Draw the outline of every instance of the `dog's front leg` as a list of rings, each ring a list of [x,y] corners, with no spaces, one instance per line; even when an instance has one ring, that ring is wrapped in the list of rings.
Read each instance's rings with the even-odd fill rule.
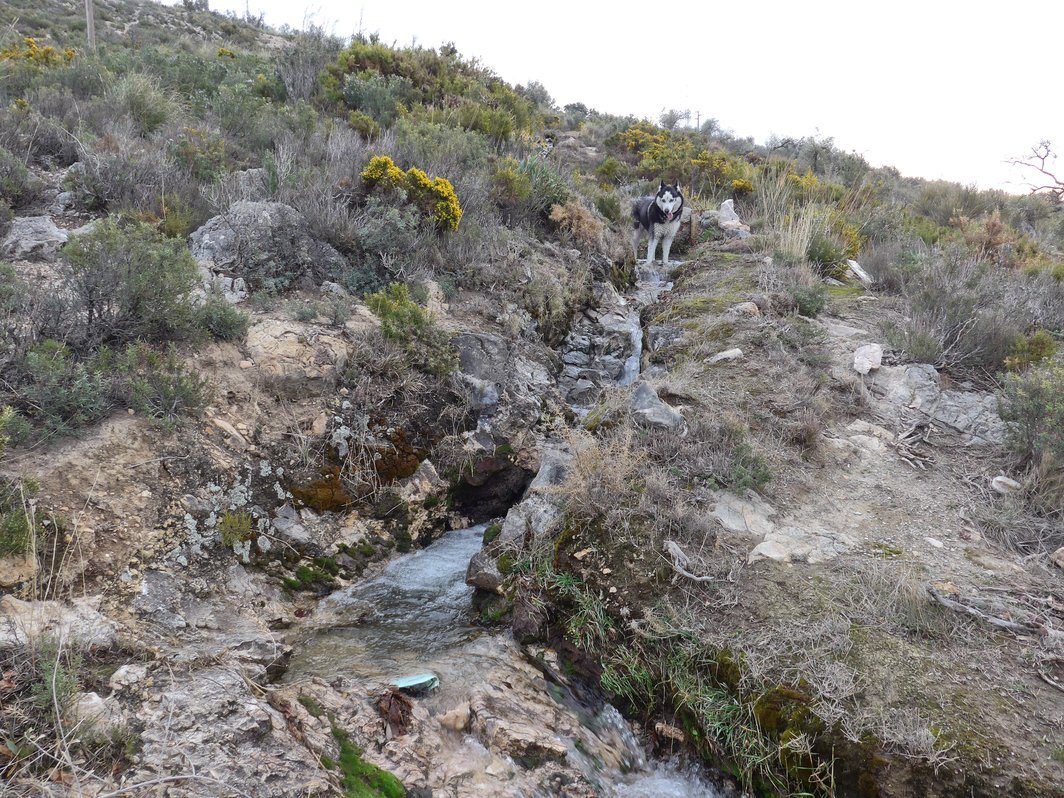
[[[669,259],[671,246],[674,236],[668,236],[664,238],[662,246],[662,262],[664,266],[668,266],[670,262]]]
[[[649,265],[653,265],[657,246],[657,239],[652,231],[649,237],[646,263]]]

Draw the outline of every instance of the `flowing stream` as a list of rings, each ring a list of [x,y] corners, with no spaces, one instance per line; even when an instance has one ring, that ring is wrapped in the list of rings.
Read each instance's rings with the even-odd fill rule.
[[[432,671],[440,679],[440,688],[418,699],[431,712],[442,712],[456,704],[483,680],[488,669],[502,659],[522,656],[507,634],[489,631],[471,624],[473,589],[464,583],[468,562],[481,545],[484,525],[449,532],[427,548],[404,555],[390,563],[381,574],[323,599],[318,611],[324,623],[319,632],[298,648],[284,679],[295,682],[313,675],[329,679],[337,675],[380,682]],[[627,723],[611,705],[594,712],[563,690],[554,696],[561,711],[571,714],[596,740],[598,755],[579,745],[570,746],[568,760],[606,795],[618,798],[689,798],[718,795],[693,766],[688,768],[648,758]],[[466,734],[445,755],[484,759],[485,770],[490,765],[486,750]]]
[[[391,562],[379,575],[324,598],[312,618],[319,631],[298,647],[284,680],[293,682],[311,676],[330,678],[339,675],[381,683],[432,672],[439,680],[439,687],[418,699],[432,714],[442,713],[465,701],[491,677],[492,668],[522,659],[522,654],[508,633],[495,632],[473,625],[472,590],[464,581],[469,561],[481,547],[485,525],[448,532],[429,547],[405,555]],[[603,795],[618,798],[712,798],[720,794],[703,778],[697,766],[649,759],[626,721],[610,704],[596,710],[582,705],[566,688],[557,688],[548,700],[577,728],[565,760],[581,772]],[[625,298],[630,308],[624,321],[631,334],[632,349],[616,382],[628,386],[639,378],[642,349],[641,308],[671,288],[652,267],[639,266],[637,287]],[[461,758],[488,773],[494,767],[491,753],[470,735],[453,732],[450,750],[440,752],[440,759]],[[547,798],[539,787],[515,794]],[[474,794],[473,785],[462,788]]]

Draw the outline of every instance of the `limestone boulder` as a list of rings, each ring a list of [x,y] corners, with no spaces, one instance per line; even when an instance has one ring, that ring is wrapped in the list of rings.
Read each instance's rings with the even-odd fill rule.
[[[0,257],[13,260],[21,260],[51,262],[55,261],[59,250],[68,240],[67,232],[59,228],[49,216],[17,217],[11,223],[7,233],[0,244]]]
[[[868,374],[871,371],[879,369],[882,364],[883,351],[881,345],[872,343],[874,344],[866,344],[858,347],[854,354],[853,367],[856,372],[862,375]]]
[[[632,395],[630,404],[633,419],[640,425],[645,427],[672,430],[681,430],[685,428],[686,424],[681,413],[660,399],[654,389],[646,381],[640,381]]]
[[[751,563],[764,559],[770,559],[778,562],[816,564],[832,559],[855,545],[855,540],[846,534],[813,525],[780,526],[765,536],[764,540],[751,551],[747,561]]]
[[[157,676],[157,689],[138,712],[138,722],[144,726],[140,736],[142,746],[131,781],[194,772],[209,774],[220,783],[244,785],[263,798],[315,798],[336,795],[329,773],[321,766],[315,753],[299,743],[290,731],[287,718],[260,693],[255,691],[239,669],[219,665],[190,673],[176,668],[166,680]],[[216,788],[209,784],[200,784],[175,794],[185,795],[215,794]]]
[[[1005,427],[998,413],[998,403],[995,394],[977,390],[968,385],[944,388],[939,373],[929,363],[893,367],[885,366],[880,368],[870,386],[872,394],[881,402],[884,413],[898,415],[912,410],[961,435],[969,445],[999,444],[1004,441]]]
[[[251,289],[265,288],[280,289],[298,285],[313,289],[326,278],[343,270],[346,265],[345,259],[330,245],[314,238],[308,233],[309,226],[304,216],[293,207],[274,202],[240,201],[232,204],[226,212],[211,219],[190,235],[190,250],[196,261],[216,274],[221,273],[244,279]]]

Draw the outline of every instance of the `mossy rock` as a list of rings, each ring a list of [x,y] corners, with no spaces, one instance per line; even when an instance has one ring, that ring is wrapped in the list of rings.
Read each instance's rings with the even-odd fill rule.
[[[478,611],[480,624],[484,626],[496,626],[501,625],[512,610],[512,604],[509,598],[495,594],[484,594],[476,603]]]
[[[407,790],[394,775],[362,759],[362,750],[352,742],[345,731],[334,725],[331,731],[339,749],[339,755],[336,761],[343,779],[344,794],[348,798],[405,798]]]
[[[337,583],[333,577],[340,572],[339,566],[333,558],[324,558],[317,558],[310,563],[304,563],[297,566],[294,571],[293,577],[287,577],[282,580],[285,587],[293,591],[313,591],[323,595],[337,588]]]
[[[297,701],[315,718],[321,718],[325,713],[324,707],[313,697],[305,694],[299,694]]]
[[[304,484],[290,486],[290,491],[297,500],[316,512],[336,512],[344,509],[352,504],[354,500],[341,479],[339,466],[327,466],[321,470],[321,477]]]
[[[503,553],[498,559],[497,563],[500,574],[505,577],[513,573],[515,569],[517,561],[515,557],[509,553]]]
[[[398,429],[388,435],[389,445],[378,448],[374,453],[375,460],[374,467],[382,484],[390,484],[413,475],[427,455],[425,451],[411,444],[405,431]]]
[[[488,545],[500,535],[502,530],[502,524],[496,523],[486,527],[483,537],[482,542],[483,545]]]

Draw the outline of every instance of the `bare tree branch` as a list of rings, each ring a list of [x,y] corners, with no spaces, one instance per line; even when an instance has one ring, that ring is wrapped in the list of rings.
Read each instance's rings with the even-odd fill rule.
[[[1058,200],[1064,200],[1064,180],[1057,176],[1050,168],[1049,163],[1056,160],[1056,155],[1049,140],[1043,140],[1036,146],[1031,148],[1031,153],[1023,159],[1010,159],[1007,163],[1024,168],[1033,170],[1043,176],[1048,178],[1051,182],[1040,185],[1028,184],[1032,193],[1045,192],[1051,194]]]

